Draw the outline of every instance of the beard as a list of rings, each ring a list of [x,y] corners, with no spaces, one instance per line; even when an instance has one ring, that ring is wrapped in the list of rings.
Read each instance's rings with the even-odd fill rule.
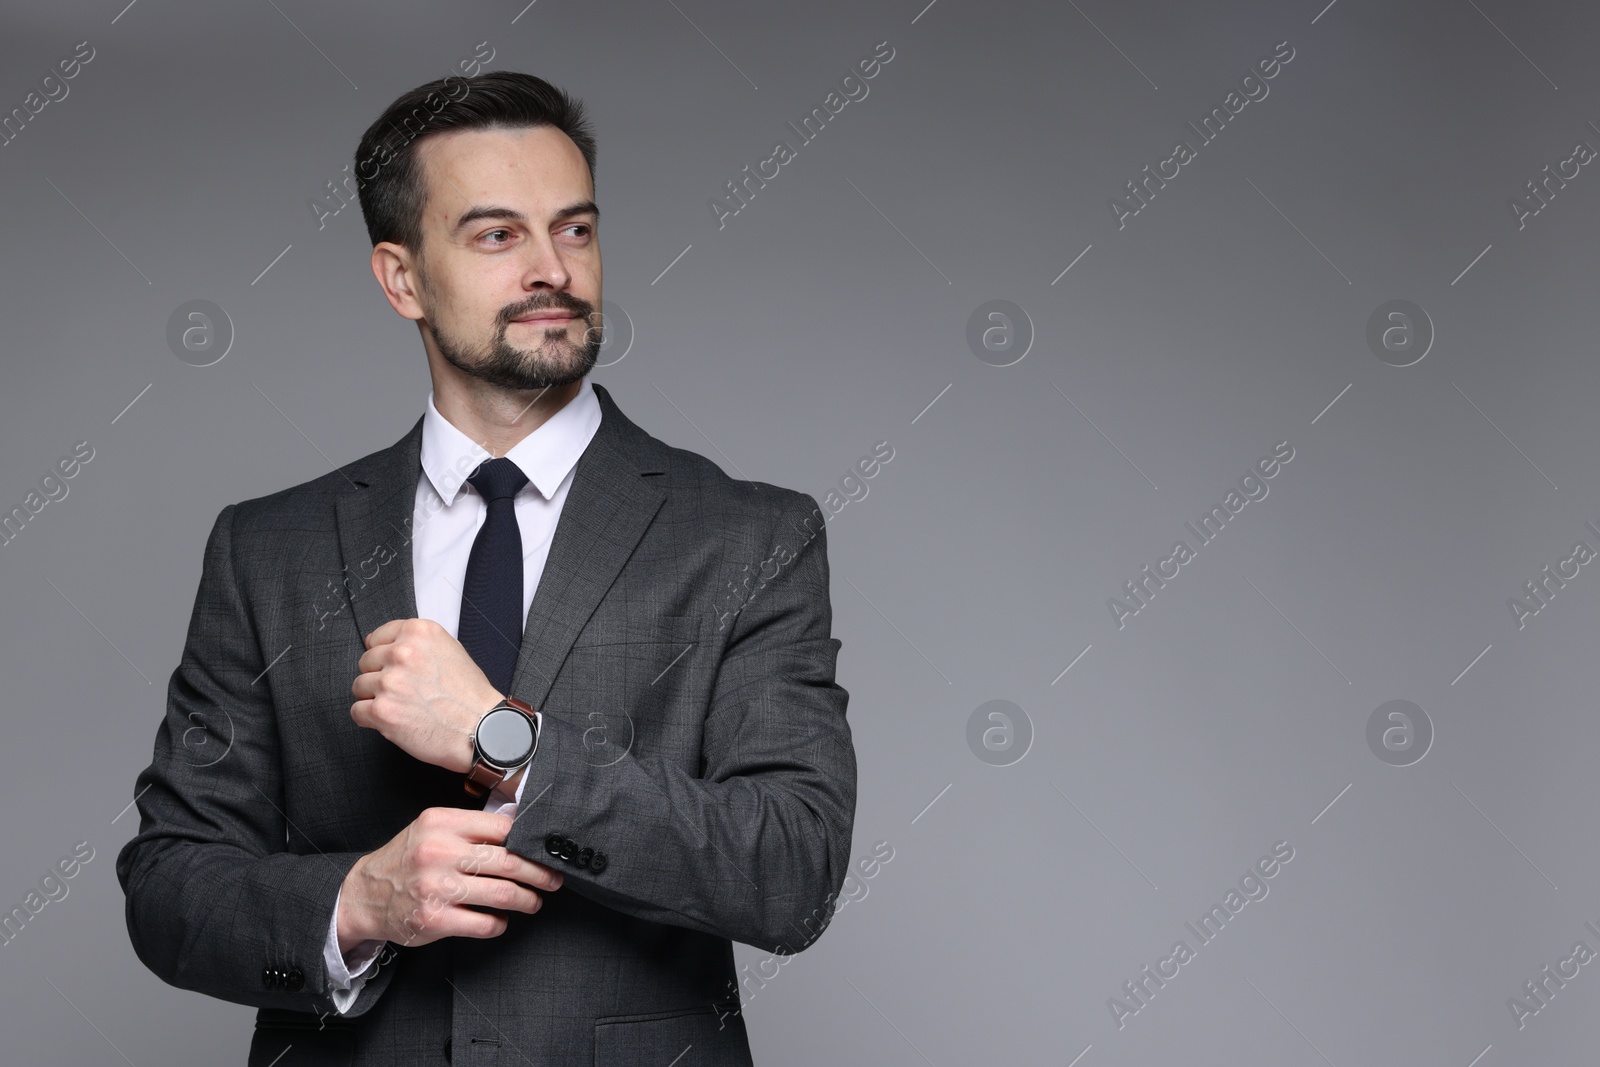
[[[429,327],[442,358],[462,372],[496,387],[518,390],[545,390],[564,386],[583,379],[596,365],[604,339],[593,305],[568,293],[536,296],[520,304],[507,306],[497,314],[494,335],[485,345],[466,345],[429,322]],[[587,325],[581,342],[570,340],[571,325],[545,330],[545,338],[532,352],[515,346],[506,339],[512,320],[534,312],[554,309],[569,311]]]

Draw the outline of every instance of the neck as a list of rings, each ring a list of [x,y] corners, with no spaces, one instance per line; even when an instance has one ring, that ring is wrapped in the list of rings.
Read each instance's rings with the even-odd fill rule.
[[[496,458],[504,456],[513,446],[542,425],[576,396],[585,383],[581,380],[567,385],[538,390],[505,389],[463,375],[446,364],[447,373],[433,372],[434,404],[440,415]]]

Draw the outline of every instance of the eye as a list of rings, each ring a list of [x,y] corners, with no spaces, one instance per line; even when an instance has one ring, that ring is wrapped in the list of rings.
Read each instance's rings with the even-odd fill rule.
[[[565,228],[564,232],[568,232],[574,230],[582,231],[579,236],[586,237],[592,232],[590,227],[586,224],[573,224]]]
[[[511,231],[506,228],[497,228],[484,234],[482,239],[487,239],[492,238],[496,235],[501,235],[507,240],[497,240],[489,242],[496,244],[504,244],[511,237]]]

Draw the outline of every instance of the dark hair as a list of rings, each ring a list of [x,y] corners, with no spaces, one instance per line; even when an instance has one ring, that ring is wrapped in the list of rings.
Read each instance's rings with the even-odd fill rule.
[[[415,252],[421,250],[423,201],[426,193],[416,145],[426,135],[443,131],[551,126],[566,134],[581,151],[593,180],[597,144],[580,101],[537,76],[511,71],[494,71],[470,77],[449,76],[419,86],[398,97],[364,133],[357,148],[355,174],[362,213],[373,245],[389,240]]]

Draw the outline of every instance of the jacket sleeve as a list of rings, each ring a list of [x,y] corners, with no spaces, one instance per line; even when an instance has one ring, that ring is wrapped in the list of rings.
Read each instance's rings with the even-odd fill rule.
[[[702,736],[702,772],[697,776],[658,756],[629,754],[608,766],[596,766],[584,758],[580,717],[544,714],[538,753],[530,767],[508,848],[564,873],[564,892],[575,892],[630,916],[701,931],[787,955],[807,947],[826,925],[848,868],[856,795],[856,760],[845,712],[849,693],[834,681],[840,641],[830,635],[829,572],[821,511],[807,494],[786,492],[787,506],[777,512],[767,543],[775,547],[760,569],[762,583],[718,619],[731,629],[716,671]],[[583,865],[585,849],[604,855],[603,863]]]
[[[169,682],[165,718],[157,733],[152,764],[139,775],[134,789],[140,814],[140,831],[119,853],[116,871],[126,897],[126,921],[135,953],[155,974],[170,984],[241,1004],[310,1012],[335,1011],[322,954],[338,891],[358,852],[299,854],[289,850],[289,823],[284,811],[282,772],[270,685],[263,675],[272,658],[263,654],[249,606],[240,588],[233,544],[234,504],[222,510],[207,540],[200,582],[181,660]],[[380,967],[348,1014],[361,1014],[376,1000],[392,975],[391,967]]]

